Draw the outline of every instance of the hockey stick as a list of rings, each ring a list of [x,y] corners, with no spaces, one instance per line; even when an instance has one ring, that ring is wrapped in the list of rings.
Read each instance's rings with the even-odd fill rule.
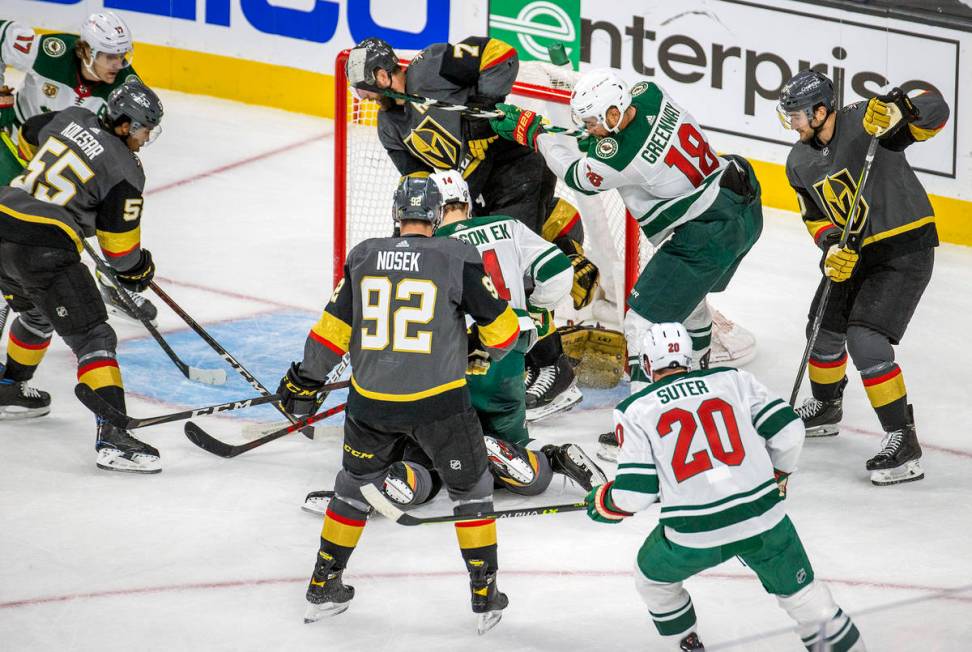
[[[113,425],[128,430],[209,415],[271,403],[279,400],[279,396],[275,394],[264,396],[246,398],[153,417],[139,418],[130,416],[118,410],[107,402],[86,384],[78,383],[75,388],[75,395],[87,408]],[[325,386],[325,390],[330,391],[347,387],[349,382],[346,381]]]
[[[2,300],[4,304],[0,308],[0,336],[2,336],[9,313],[10,309],[5,300]]]
[[[229,459],[293,432],[301,429],[335,414],[343,412],[347,404],[340,404],[323,412],[298,420],[294,423],[255,440],[239,445],[232,445],[216,439],[207,433],[200,427],[191,421],[187,422],[184,427],[185,434],[190,441],[204,450],[218,456]]]
[[[127,310],[134,314],[145,327],[174,364],[187,379],[207,384],[218,385],[225,383],[226,375],[224,370],[192,367],[181,360],[151,321],[145,317],[129,296],[124,288],[118,281],[113,269],[103,260],[97,254],[92,247],[84,238],[80,238],[81,243],[103,276],[110,280],[117,290],[117,294]]]
[[[502,510],[484,512],[468,515],[448,515],[423,518],[410,515],[397,507],[375,486],[371,484],[367,484],[361,487],[361,492],[371,506],[382,515],[402,525],[411,526],[434,523],[465,521],[483,519],[494,519],[533,516],[551,515],[568,512],[586,510],[587,502],[579,502],[567,504],[545,505],[522,509]]]
[[[252,388],[264,396],[268,396],[272,394],[247,370],[199,324],[187,313],[165,292],[153,281],[148,285],[173,311],[235,370],[249,383]],[[293,424],[299,420],[280,406],[275,404],[276,409]],[[301,432],[309,439],[313,439],[313,430]]]
[[[789,403],[791,407],[795,406],[797,398],[808,364],[811,352],[820,330],[833,282],[828,276],[826,279],[816,311],[811,329],[791,394]],[[875,156],[878,144],[878,136],[872,136],[866,152],[864,164],[857,186],[838,245],[841,248],[845,246],[849,238],[856,211]]]

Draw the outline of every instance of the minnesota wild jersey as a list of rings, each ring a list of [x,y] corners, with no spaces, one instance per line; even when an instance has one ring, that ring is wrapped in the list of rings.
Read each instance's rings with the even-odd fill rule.
[[[718,546],[761,534],[778,524],[785,517],[785,508],[774,477],[774,469],[787,473],[794,471],[805,434],[801,420],[786,402],[775,396],[746,371],[729,368],[715,368],[667,376],[621,402],[613,412],[620,449],[617,474],[611,497],[619,508],[634,513],[661,499],[661,524],[667,537],[678,545],[695,548]]]
[[[40,113],[57,111],[74,106],[84,107],[97,114],[114,88],[137,76],[133,68],[129,67],[120,71],[113,83],[92,82],[81,75],[79,58],[74,54],[78,35],[60,33],[43,35],[36,35],[30,28],[13,21],[0,21],[0,86],[4,80],[4,63],[25,72],[24,82],[15,94],[13,123],[17,125],[24,123],[29,118]]]
[[[654,82],[641,82],[631,87],[632,105],[636,111],[634,119],[618,133],[606,138],[589,137],[578,144],[586,150],[586,156],[580,156],[573,139],[555,134],[543,134],[537,139],[538,147],[552,170],[573,190],[589,195],[616,188],[626,207],[653,244],[659,244],[676,227],[699,216],[712,204],[719,192],[719,179],[731,162],[715,154],[696,120]]]

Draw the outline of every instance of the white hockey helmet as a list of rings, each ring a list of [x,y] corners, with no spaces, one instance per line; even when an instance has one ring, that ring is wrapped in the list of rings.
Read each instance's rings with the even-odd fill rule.
[[[459,171],[452,169],[446,170],[437,170],[430,175],[435,182],[442,196],[443,205],[459,202],[470,205],[470,193],[467,183]]]
[[[80,39],[89,45],[93,59],[99,53],[125,55],[124,60],[125,66],[130,66],[134,44],[131,31],[123,19],[113,12],[92,13],[82,25],[80,32]]]
[[[611,69],[592,70],[581,76],[573,88],[570,102],[572,118],[577,126],[583,126],[585,120],[592,118],[611,132],[619,132],[620,120],[610,129],[606,123],[606,114],[611,107],[617,107],[622,116],[631,103],[632,97],[628,84],[618,73]]]
[[[692,363],[692,341],[685,328],[681,323],[674,322],[655,323],[644,333],[641,345],[643,367],[646,373],[674,367],[683,367],[690,370]]]

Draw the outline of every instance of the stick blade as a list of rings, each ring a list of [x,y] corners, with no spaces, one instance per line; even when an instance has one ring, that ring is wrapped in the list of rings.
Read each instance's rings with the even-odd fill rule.
[[[79,401],[93,413],[119,428],[128,429],[132,420],[129,416],[121,412],[106,402],[89,386],[83,383],[78,383],[75,387],[75,394]]]
[[[236,447],[216,439],[211,436],[198,426],[191,421],[187,421],[184,427],[184,431],[187,438],[194,444],[205,451],[223,458],[231,458],[237,455]]]
[[[372,507],[378,512],[387,518],[397,523],[404,525],[416,525],[420,522],[397,507],[374,485],[369,483],[361,487],[361,493]]]
[[[224,385],[227,377],[224,369],[213,369],[192,367],[188,366],[188,376],[189,380],[205,384],[214,385]]]

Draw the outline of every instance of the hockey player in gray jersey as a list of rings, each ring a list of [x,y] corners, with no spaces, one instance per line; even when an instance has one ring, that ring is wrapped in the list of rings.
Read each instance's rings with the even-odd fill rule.
[[[798,132],[800,138],[788,156],[786,170],[789,182],[797,194],[804,222],[816,245],[824,251],[823,272],[834,283],[808,365],[812,396],[798,409],[808,429],[808,436],[835,435],[841,418],[848,352],[857,368],[871,404],[886,434],[880,451],[865,463],[874,484],[885,485],[921,479],[925,474],[920,466],[921,451],[900,365],[896,363],[892,346],[899,343],[930,279],[938,238],[933,210],[926,193],[903,153],[907,147],[933,137],[946,123],[950,110],[938,93],[923,92],[910,99],[897,89],[890,94],[836,109],[832,82],[820,73],[806,69],[796,74],[782,89],[779,110],[785,124]],[[879,138],[879,146],[850,229],[850,238],[843,249],[838,245],[871,137]],[[808,330],[816,312],[825,279],[821,282],[810,308]]]
[[[427,455],[450,495],[457,516],[492,510],[492,477],[488,471],[482,429],[471,405],[466,381],[468,349],[465,314],[475,319],[482,348],[498,361],[514,345],[519,334],[518,320],[507,302],[500,299],[475,248],[459,239],[429,237],[441,221],[441,199],[433,180],[405,178],[396,193],[395,214],[402,236],[366,240],[349,251],[343,275],[320,319],[308,335],[302,362],[293,364],[278,388],[284,407],[296,415],[313,411],[323,380],[346,352],[350,352],[352,373],[344,431],[343,462],[335,483],[335,494],[326,511],[316,565],[307,592],[306,623],[347,610],[355,591],[342,583],[342,576],[371,510],[359,489],[366,483],[380,482],[409,445],[417,446]],[[480,634],[495,624],[508,600],[496,586],[497,546],[494,520],[458,521],[456,532],[470,578],[473,612],[478,614]]]
[[[496,38],[470,37],[455,44],[437,43],[426,47],[404,68],[389,45],[378,38],[367,38],[350,51],[347,66],[348,80],[359,96],[380,101],[382,109],[378,115],[378,137],[401,175],[424,175],[440,169],[458,169],[470,186],[474,216],[503,214],[518,219],[533,231],[559,247],[570,258],[575,279],[571,292],[575,308],[582,308],[592,302],[600,273],[584,254],[583,224],[575,207],[553,195],[557,179],[547,170],[542,158],[532,151],[496,137],[486,120],[467,118],[459,113],[424,107],[382,96],[379,91],[388,89],[488,109],[503,101],[512,88],[519,66],[516,52],[510,45]],[[573,373],[548,310],[540,338],[527,357],[528,370],[526,396],[528,416],[532,421],[566,409],[580,400]]]
[[[96,236],[120,283],[136,291],[146,288],[156,270],[150,252],[141,247],[140,230],[145,176],[136,152],[157,135],[163,108],[156,94],[137,80],[118,88],[111,94],[101,118],[81,107],[35,116],[22,125],[21,136],[34,152],[25,171],[0,191],[0,285],[11,308],[19,314],[11,326],[6,365],[0,385],[0,413],[9,417],[39,416],[49,412],[50,396],[28,385],[56,330],[77,356],[78,381],[88,385],[117,410],[125,411],[124,391],[115,352],[117,340],[92,277],[80,260],[81,238]],[[105,469],[149,473],[161,471],[158,451],[118,428],[99,420],[96,446],[98,467]]]

